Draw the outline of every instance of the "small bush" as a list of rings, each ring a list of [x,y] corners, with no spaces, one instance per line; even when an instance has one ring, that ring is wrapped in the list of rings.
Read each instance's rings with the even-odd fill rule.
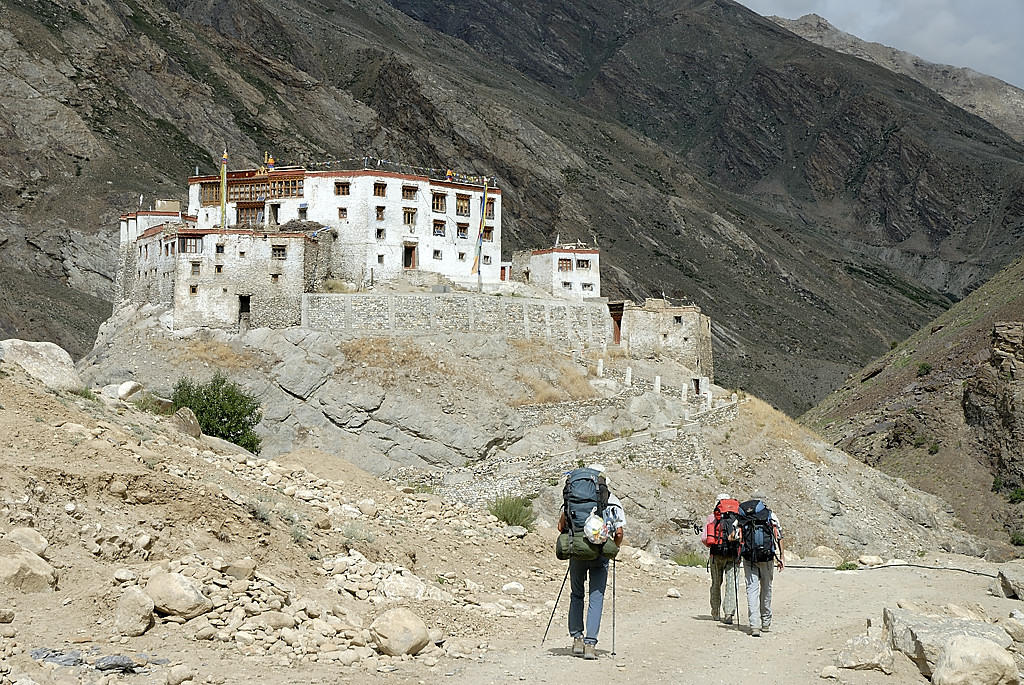
[[[162,401],[148,393],[144,393],[143,395],[135,404],[140,410],[159,415],[169,415],[173,413],[170,405],[166,404],[166,400]]]
[[[998,492],[1002,489],[1003,485],[1003,480],[1000,475],[996,475],[993,480],[992,489],[991,487],[992,492]]]
[[[293,541],[297,544],[303,544],[309,540],[309,534],[305,527],[297,524],[291,526],[290,533]]]
[[[536,518],[536,514],[533,510],[532,501],[529,497],[505,495],[497,498],[488,503],[488,511],[497,518],[510,526],[521,526],[531,530]]]
[[[921,377],[925,376],[931,372],[932,366],[928,363],[920,363],[917,369],[917,376]]]
[[[70,392],[85,399],[96,401],[97,396],[91,389],[84,387],[77,389]]]
[[[921,447],[928,441],[922,436],[915,436],[913,443],[914,447]]]
[[[260,501],[251,501],[246,504],[246,509],[251,516],[257,520],[265,524],[269,524],[271,519],[271,508],[266,502]]]
[[[192,410],[205,434],[227,440],[255,454],[260,452],[261,438],[252,430],[262,417],[258,399],[227,378],[221,371],[217,371],[208,383],[200,384],[183,375],[175,385],[172,396],[173,412],[187,406]]]
[[[937,454],[940,448],[939,444],[936,442],[934,442],[929,445],[928,450],[928,454]]]
[[[848,561],[844,561],[835,568],[839,571],[858,570],[859,566],[856,562]]]
[[[1024,488],[1016,488],[1010,493],[1009,497],[1009,501],[1014,504],[1024,502]]]
[[[898,346],[899,345],[898,341],[893,340],[895,341],[890,341],[890,350],[895,350]]]
[[[691,551],[686,552],[680,552],[673,556],[672,559],[677,565],[681,566],[696,567],[705,566],[707,563],[707,559],[698,553]]]
[[[1014,532],[1010,537],[1010,541],[1012,545],[1017,546],[1024,546],[1024,533],[1018,532]]]

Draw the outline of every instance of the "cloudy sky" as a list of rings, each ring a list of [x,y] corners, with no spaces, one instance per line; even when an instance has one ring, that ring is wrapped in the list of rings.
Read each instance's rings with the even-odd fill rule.
[[[877,42],[913,53],[929,61],[972,68],[1024,88],[1024,50],[1021,42],[1024,29],[1024,0],[737,0],[742,4],[762,15],[774,15],[793,19],[812,12],[822,16],[839,29],[865,40]]]

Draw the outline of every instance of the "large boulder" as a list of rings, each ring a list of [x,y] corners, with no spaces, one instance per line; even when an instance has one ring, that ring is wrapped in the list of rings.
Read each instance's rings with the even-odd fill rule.
[[[370,628],[371,633],[380,651],[388,656],[415,655],[430,642],[429,632],[423,620],[408,608],[395,608],[386,612],[373,621]]]
[[[48,342],[31,342],[15,339],[0,341],[0,358],[5,362],[15,364],[23,368],[26,373],[42,383],[51,390],[62,391],[80,390],[83,386],[70,355],[56,344]]]
[[[922,614],[907,610],[886,607],[883,612],[883,619],[885,630],[890,636],[892,648],[904,653],[914,661],[923,675],[927,678],[931,676],[942,652],[949,640],[958,635],[964,635],[989,640],[1006,649],[1013,642],[1009,635],[1000,627],[983,621]]]
[[[202,430],[198,420],[193,411],[188,407],[181,407],[173,416],[173,422],[175,426],[185,434],[197,439],[202,436]]]
[[[212,602],[202,594],[200,587],[192,579],[177,573],[156,573],[148,582],[145,588],[145,593],[153,600],[156,611],[165,615],[181,617],[187,620],[208,612],[212,607]]]
[[[4,537],[36,555],[42,557],[46,551],[49,545],[47,539],[34,529],[27,527],[16,527],[8,531]]]
[[[124,592],[118,604],[115,615],[114,628],[119,635],[131,637],[143,635],[152,624],[155,605],[153,599],[137,586],[133,585]]]
[[[998,574],[998,581],[1005,597],[1010,598],[1024,598],[1024,562],[1017,561],[1003,564]]]
[[[56,573],[53,567],[40,557],[13,541],[5,539],[0,541],[0,582],[26,593],[50,591],[56,586]]]
[[[938,658],[931,680],[932,685],[1018,685],[1020,680],[1014,659],[1008,651],[991,640],[967,635],[956,635],[949,640]]]
[[[867,636],[862,636],[849,640],[842,648],[836,660],[836,667],[857,670],[878,670],[888,675],[893,673],[894,667],[894,654],[889,644],[878,638]]]

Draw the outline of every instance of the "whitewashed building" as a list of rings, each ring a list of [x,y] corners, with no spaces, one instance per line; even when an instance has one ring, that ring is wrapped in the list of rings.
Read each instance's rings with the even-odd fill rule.
[[[523,281],[550,293],[555,297],[577,301],[601,297],[600,266],[600,256],[598,250],[579,242],[565,244],[557,244],[552,248],[532,251],[527,254],[519,252],[514,256],[510,272],[515,280]]]
[[[462,285],[499,283],[501,260],[501,189],[464,181],[432,179],[428,177],[372,169],[315,171],[299,167],[281,167],[271,170],[260,169],[228,172],[226,225],[269,231],[292,220],[313,222],[334,230],[339,248],[332,253],[332,271],[335,277],[361,286],[395,278],[409,270],[431,271]],[[189,213],[195,216],[199,229],[221,227],[220,178],[212,175],[189,178]],[[478,240],[481,247],[480,274],[472,273]]]

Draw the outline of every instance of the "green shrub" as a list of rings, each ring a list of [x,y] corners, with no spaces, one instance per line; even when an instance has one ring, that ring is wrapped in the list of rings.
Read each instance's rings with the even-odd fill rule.
[[[914,447],[921,447],[928,441],[922,436],[915,436],[913,443]]]
[[[998,492],[1002,489],[1003,485],[1003,479],[997,474],[994,478],[992,486],[992,492]]]
[[[940,446],[937,442],[934,442],[929,445],[928,450],[928,454],[935,454],[939,452]]]
[[[83,387],[70,392],[85,399],[92,400],[96,400],[97,396],[92,390],[86,387]]]
[[[932,366],[928,363],[924,362],[919,364],[917,371],[917,376],[922,377],[926,375],[931,372]]]
[[[858,570],[859,566],[856,562],[848,561],[844,561],[836,567],[836,570],[841,571],[854,570]]]
[[[252,430],[262,417],[258,399],[227,378],[221,371],[217,371],[208,383],[200,384],[183,375],[175,385],[172,397],[173,411],[187,406],[193,411],[203,432],[208,435],[225,439],[255,454],[260,452],[261,438]]]
[[[521,526],[531,530],[536,518],[536,514],[533,510],[532,500],[528,497],[507,495],[498,497],[488,503],[488,511],[497,518],[510,526]]]
[[[1010,535],[1010,540],[1011,544],[1015,546],[1024,546],[1024,533],[1016,532]]]
[[[689,551],[687,552],[680,552],[673,556],[672,559],[677,565],[682,566],[696,567],[705,566],[708,559],[696,552]]]
[[[1015,488],[1009,496],[1009,501],[1014,504],[1024,502],[1024,488]]]

